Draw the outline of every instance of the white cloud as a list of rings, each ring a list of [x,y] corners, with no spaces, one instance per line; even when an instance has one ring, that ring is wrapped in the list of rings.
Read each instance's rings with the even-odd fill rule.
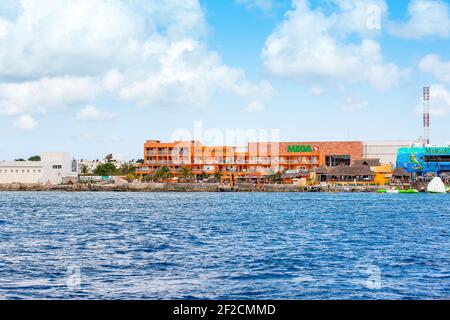
[[[340,108],[341,111],[346,112],[351,112],[358,111],[364,109],[368,106],[368,102],[364,100],[355,99],[350,97],[346,99],[346,103],[342,106]]]
[[[14,123],[14,126],[19,129],[21,130],[30,131],[36,128],[38,124],[31,115],[22,115],[18,117]]]
[[[450,37],[450,24],[449,7],[446,2],[438,0],[414,0],[410,2],[408,9],[409,19],[407,22],[400,22],[392,23],[389,30],[393,35],[403,38],[410,39],[422,39],[427,37],[440,38],[444,38],[446,39]]]
[[[39,111],[44,111],[48,108],[53,107],[61,107],[91,100],[97,96],[101,90],[95,79],[88,77],[59,77],[55,78],[44,78],[34,81],[7,83],[0,83],[0,114],[9,115],[15,115]]]
[[[444,85],[440,84],[435,84],[430,87],[430,96],[431,100],[430,107],[430,114],[434,116],[447,116],[450,112],[450,92]],[[416,108],[416,113],[420,115],[423,111],[423,106],[421,102]]]
[[[286,14],[286,18],[268,38],[262,53],[265,66],[275,75],[294,77],[313,80],[326,78],[339,79],[347,81],[367,81],[374,87],[381,90],[396,85],[403,73],[394,63],[385,63],[382,54],[380,45],[377,41],[363,37],[359,43],[353,44],[344,36],[353,33],[363,33],[361,19],[356,19],[363,12],[354,0],[341,2],[343,12],[327,16],[319,9],[314,10],[310,8],[308,0],[295,0],[293,9]],[[367,7],[374,4],[370,2],[364,2]],[[356,14],[351,10],[356,10]]]
[[[110,112],[102,111],[93,106],[89,105],[80,110],[76,115],[76,119],[79,120],[92,120],[99,121],[108,119],[112,118],[112,114]]]
[[[105,96],[114,99],[122,99],[150,106],[180,106],[188,108],[208,105],[213,94],[218,91],[226,91],[241,97],[244,105],[254,100],[256,96],[263,95],[266,88],[247,80],[243,70],[223,64],[218,54],[208,49],[203,39],[206,29],[203,11],[198,0],[127,1],[113,0],[28,0],[20,2],[16,15],[0,22],[0,79],[5,79],[0,85],[0,114],[16,115],[41,111],[60,106],[79,106],[93,103],[94,99]],[[0,8],[6,5],[2,2]]]
[[[438,55],[433,54],[429,54],[420,61],[419,66],[420,71],[432,74],[437,80],[445,82],[450,83],[450,61],[448,62],[442,61]]]
[[[273,1],[271,0],[235,0],[236,4],[242,5],[247,9],[249,9],[258,8],[264,12],[268,12],[272,10],[273,8]]]
[[[331,0],[337,5],[337,13],[330,16],[334,24],[333,29],[344,35],[351,33],[356,33],[362,36],[373,36],[378,34],[382,27],[383,20],[387,14],[388,8],[385,0],[367,0],[363,1],[359,0]]]

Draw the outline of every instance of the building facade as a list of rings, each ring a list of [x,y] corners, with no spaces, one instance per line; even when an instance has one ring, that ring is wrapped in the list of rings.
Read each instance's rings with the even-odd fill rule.
[[[48,152],[41,155],[41,161],[18,161],[10,162],[4,161],[0,162],[0,184],[20,183],[35,184],[61,184],[64,178],[70,178],[77,177],[77,168],[76,163],[71,158],[70,154],[66,153],[56,153]]]
[[[380,163],[396,165],[398,150],[402,148],[408,148],[414,144],[414,141],[371,141],[369,142],[363,142],[363,157],[369,159],[380,159]]]
[[[138,166],[137,171],[138,175],[151,175],[164,166],[171,170],[174,174],[183,168],[187,167],[195,174],[213,174],[217,172],[226,173],[236,173],[240,175],[260,176],[281,172],[293,171],[307,174],[310,171],[317,169],[320,165],[337,166],[343,166],[350,165],[352,161],[358,160],[363,157],[363,143],[355,141],[341,142],[290,142],[268,143],[250,143],[245,147],[219,146],[204,146],[198,141],[179,141],[168,143],[164,143],[158,140],[147,140],[144,145],[144,164]]]

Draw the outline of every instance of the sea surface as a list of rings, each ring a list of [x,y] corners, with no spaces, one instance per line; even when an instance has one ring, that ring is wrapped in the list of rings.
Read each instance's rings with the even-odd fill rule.
[[[0,299],[334,299],[450,299],[450,195],[414,194],[410,195],[378,194],[244,193],[39,193],[0,192]]]

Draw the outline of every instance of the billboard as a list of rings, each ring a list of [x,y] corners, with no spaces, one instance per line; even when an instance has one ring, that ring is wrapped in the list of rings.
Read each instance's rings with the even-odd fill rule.
[[[419,147],[417,148],[400,148],[397,157],[397,166],[404,168],[408,173],[435,173],[450,172],[450,147]]]

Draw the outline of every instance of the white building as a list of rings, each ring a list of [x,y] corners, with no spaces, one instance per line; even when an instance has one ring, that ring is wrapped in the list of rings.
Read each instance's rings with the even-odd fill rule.
[[[72,178],[77,177],[77,172],[76,163],[71,158],[70,154],[66,153],[54,153],[48,152],[41,155],[41,161],[23,161],[25,162],[17,161],[0,161],[0,184],[17,183],[42,184],[61,184],[64,178]]]
[[[363,158],[379,158],[381,163],[388,164],[390,163],[395,165],[397,157],[398,149],[405,147],[410,147],[415,141],[371,141],[369,142],[363,142]]]
[[[114,164],[116,168],[120,168],[122,165],[128,163],[119,155],[115,155],[109,154],[111,155],[107,155],[104,159],[100,160],[92,160],[82,159],[78,161],[78,173],[81,174],[83,173],[83,170],[84,166],[87,170],[87,174],[92,174],[95,170],[100,164],[112,163]]]

